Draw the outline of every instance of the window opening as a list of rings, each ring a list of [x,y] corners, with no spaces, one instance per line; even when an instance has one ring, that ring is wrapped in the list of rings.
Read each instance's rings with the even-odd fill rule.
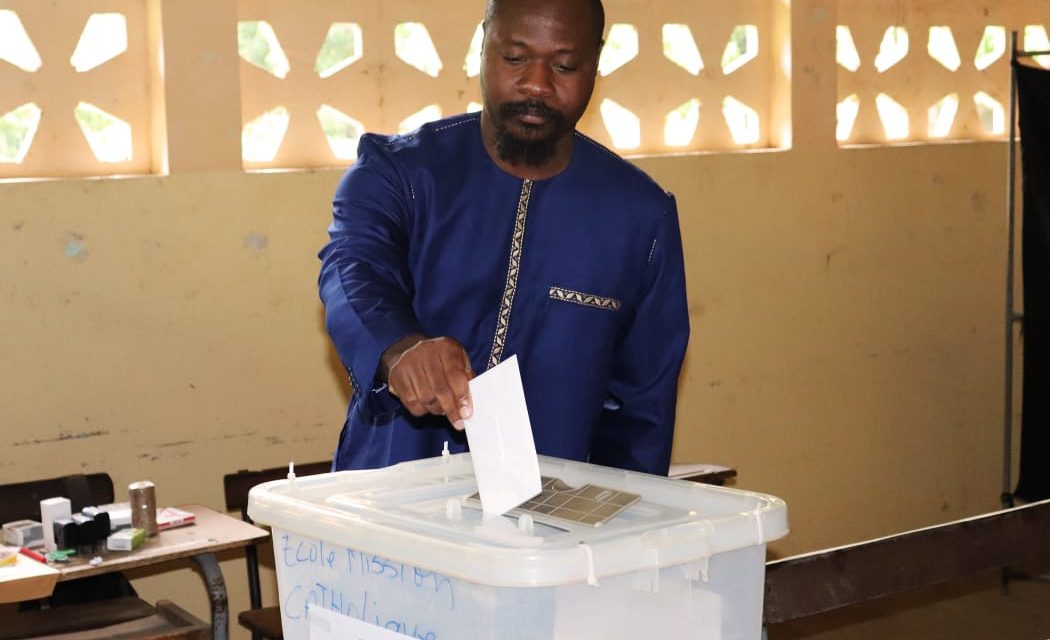
[[[245,161],[254,162],[268,162],[273,161],[277,154],[289,126],[290,116],[288,109],[282,105],[262,114],[244,125],[242,132],[242,156]]]
[[[946,138],[949,136],[957,114],[959,105],[959,97],[957,93],[953,93],[944,97],[939,101],[930,107],[928,114],[928,134],[930,138],[941,139]]]
[[[613,24],[610,29],[599,59],[598,72],[601,76],[607,76],[632,60],[638,55],[639,45],[637,28],[630,24]]]
[[[860,108],[860,100],[857,94],[851,94],[837,104],[836,112],[837,116],[836,139],[840,142],[845,142],[849,140],[852,134]]]
[[[363,57],[363,35],[359,24],[338,22],[331,25],[315,61],[314,69],[321,78],[327,78],[337,73]]]
[[[738,25],[734,30],[727,44],[722,57],[722,66],[724,75],[730,75],[758,56],[759,48],[759,33],[756,25]]]
[[[986,133],[993,135],[1003,135],[1006,131],[1006,113],[1003,104],[985,92],[981,91],[974,95],[974,101],[978,112],[979,118]]]
[[[961,58],[950,27],[946,26],[932,26],[929,31],[927,51],[929,55],[947,69],[954,72],[958,70],[961,65]]]
[[[127,51],[127,25],[125,16],[118,13],[95,13],[89,17],[71,57],[70,62],[77,72],[83,73],[99,66]]]
[[[840,25],[836,27],[836,60],[839,65],[851,72],[856,72],[859,68],[861,64],[860,58],[850,28],[847,26]]]
[[[879,73],[883,73],[894,66],[907,56],[909,49],[909,37],[906,29],[898,26],[891,26],[885,31],[875,63],[876,68]]]
[[[18,164],[22,163],[31,145],[41,119],[42,111],[35,103],[30,102],[22,105],[0,117],[0,163],[9,163]]]
[[[363,124],[350,116],[326,104],[322,104],[316,115],[330,147],[334,155],[341,160],[355,160],[357,156],[357,148],[360,137],[365,132]]]
[[[703,61],[695,40],[688,25],[682,24],[664,24],[662,28],[663,44],[663,52],[665,57],[696,77],[704,67]]]
[[[431,104],[416,112],[406,118],[399,123],[398,130],[400,134],[405,134],[414,131],[426,123],[442,118],[442,111],[439,105],[435,104]]]
[[[81,102],[74,108],[74,115],[94,155],[99,162],[108,163],[126,162],[132,160],[132,131],[128,123],[90,103]]]
[[[684,147],[690,145],[699,125],[701,103],[699,99],[694,98],[682,104],[668,114],[665,119],[664,140],[666,145],[672,147]]]
[[[909,114],[905,108],[886,93],[880,93],[876,98],[876,106],[887,140],[894,141],[904,140],[908,138],[910,130]]]
[[[998,60],[1004,56],[1007,46],[1006,28],[1002,26],[987,26],[978,47],[975,57],[975,66],[978,70],[982,70],[986,69]]]
[[[290,70],[290,63],[281,46],[271,25],[265,21],[240,21],[238,25],[238,53],[242,59],[280,79],[286,78]]]
[[[475,30],[465,58],[464,69],[469,79],[479,75],[481,66],[481,52],[483,44],[484,34],[482,24],[478,23]]]
[[[1029,51],[1045,51],[1050,50],[1050,39],[1044,26],[1040,25],[1027,25],[1024,30],[1024,50]],[[1042,55],[1031,58],[1036,62],[1045,68],[1050,68],[1050,55]]]
[[[395,52],[398,58],[417,69],[432,77],[438,77],[443,67],[441,60],[425,25],[417,22],[405,22],[395,26]]]
[[[37,71],[42,65],[42,61],[17,13],[11,10],[0,10],[0,60],[4,60],[25,71],[32,73]]]
[[[627,150],[640,148],[641,141],[641,125],[639,117],[630,110],[611,99],[604,99],[600,106],[600,111],[604,125],[611,138],[614,148]]]

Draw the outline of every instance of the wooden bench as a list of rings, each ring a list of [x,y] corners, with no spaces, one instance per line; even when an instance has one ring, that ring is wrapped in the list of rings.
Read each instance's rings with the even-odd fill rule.
[[[211,637],[211,627],[169,601],[162,600],[154,607],[136,598],[120,598],[61,607],[61,616],[54,610],[38,610],[13,616],[0,625],[0,640],[206,640]]]
[[[994,570],[1050,560],[1050,499],[1024,506],[837,548],[804,554],[766,563],[764,624],[773,625],[892,595]]]

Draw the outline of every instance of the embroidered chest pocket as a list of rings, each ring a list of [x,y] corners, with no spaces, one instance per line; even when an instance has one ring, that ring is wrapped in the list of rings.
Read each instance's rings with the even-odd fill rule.
[[[622,301],[616,298],[597,295],[556,286],[549,287],[549,298],[556,301],[579,305],[596,309],[613,312],[619,311],[622,306]]]

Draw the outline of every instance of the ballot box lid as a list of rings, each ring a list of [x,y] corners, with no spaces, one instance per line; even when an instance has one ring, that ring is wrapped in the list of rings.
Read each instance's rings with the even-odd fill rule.
[[[543,456],[538,457],[542,476],[559,480],[559,486],[578,487],[589,485],[607,491],[638,495],[637,499],[609,520],[596,524],[551,517],[544,513],[515,510],[503,517],[484,517],[473,497],[478,491],[469,452],[403,463],[382,469],[330,473],[263,483],[250,490],[248,513],[254,521],[303,536],[369,552],[481,584],[506,587],[545,586],[595,580],[602,576],[683,564],[689,571],[703,571],[712,556],[776,540],[788,533],[786,504],[780,499],[770,495],[667,478]]]

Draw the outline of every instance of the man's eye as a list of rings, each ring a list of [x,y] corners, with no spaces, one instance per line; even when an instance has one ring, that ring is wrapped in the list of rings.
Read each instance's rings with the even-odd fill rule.
[[[554,67],[556,71],[563,73],[570,73],[576,71],[577,67],[573,66],[559,64],[555,64]]]
[[[504,56],[505,61],[511,64],[519,64],[523,63],[525,59],[519,56]]]

